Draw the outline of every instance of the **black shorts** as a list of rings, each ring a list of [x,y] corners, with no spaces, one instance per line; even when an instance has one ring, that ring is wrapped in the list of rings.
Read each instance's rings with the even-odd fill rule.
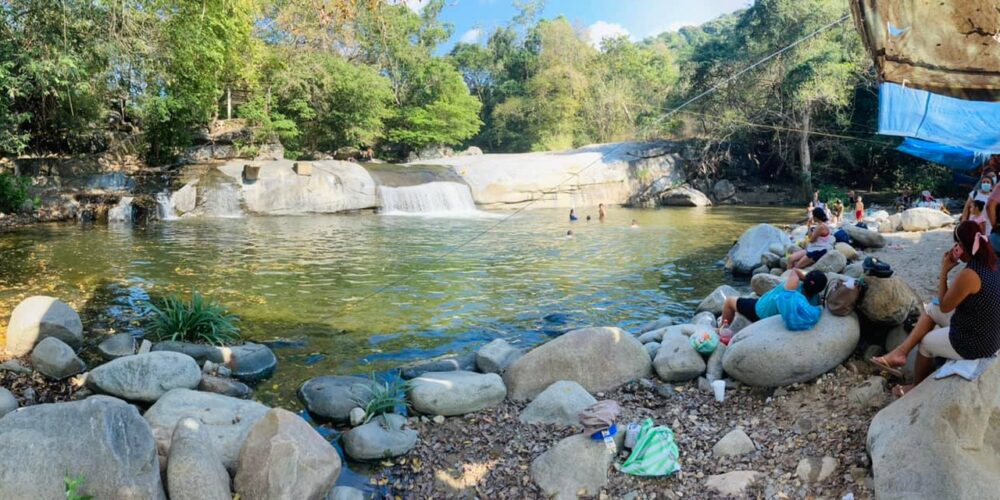
[[[812,260],[814,263],[819,261],[828,251],[827,249],[821,249],[823,250],[818,250],[806,253],[806,257]]]
[[[736,308],[737,312],[745,317],[752,322],[756,322],[760,319],[757,315],[755,308],[758,299],[752,298],[738,298],[736,302]]]

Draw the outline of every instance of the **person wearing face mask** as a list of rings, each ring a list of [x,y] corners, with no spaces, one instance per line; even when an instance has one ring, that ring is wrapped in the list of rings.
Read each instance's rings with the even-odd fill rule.
[[[966,221],[956,227],[953,234],[955,245],[942,256],[937,303],[929,304],[915,326],[901,345],[884,356],[872,358],[871,362],[882,370],[896,376],[902,375],[899,368],[906,364],[909,352],[917,347],[918,353],[914,371],[914,385],[925,379],[934,369],[934,358],[956,359],[978,359],[994,356],[1000,348],[1000,285],[1000,267],[993,249],[977,223]],[[949,271],[961,263],[966,264],[949,286],[948,280]],[[902,396],[915,386],[902,384],[894,389],[895,396]]]
[[[963,222],[971,218],[972,205],[977,201],[987,203],[993,190],[993,182],[991,177],[985,174],[984,174],[980,181],[979,185],[972,191],[970,193],[966,201],[960,221]]]

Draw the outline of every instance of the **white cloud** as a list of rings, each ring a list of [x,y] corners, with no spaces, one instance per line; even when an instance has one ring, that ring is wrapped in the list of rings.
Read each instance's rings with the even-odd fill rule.
[[[478,28],[473,28],[465,32],[459,39],[459,43],[472,44],[478,43],[480,38],[482,34],[482,30]]]
[[[399,2],[404,4],[416,13],[420,13],[430,0],[399,0]]]
[[[591,43],[595,48],[600,48],[601,42],[607,38],[615,38],[623,35],[631,38],[629,31],[619,24],[615,23],[610,23],[603,21],[598,21],[587,27]]]

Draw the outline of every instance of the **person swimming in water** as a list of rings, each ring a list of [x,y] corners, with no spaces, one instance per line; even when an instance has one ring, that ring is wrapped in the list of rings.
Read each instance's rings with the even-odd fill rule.
[[[606,217],[606,213],[603,202],[599,205],[599,220],[603,222]]]
[[[631,224],[631,228],[638,228],[639,226],[639,225],[636,219],[632,219]]]
[[[578,218],[575,213],[575,209],[571,209],[569,215],[569,219],[572,223],[572,221],[576,221],[579,219]]]
[[[585,220],[589,222],[590,221],[592,220],[591,216],[589,215],[588,214],[585,218]]]
[[[568,230],[566,234],[566,238],[569,239],[570,239],[574,238],[574,234],[572,230]]]

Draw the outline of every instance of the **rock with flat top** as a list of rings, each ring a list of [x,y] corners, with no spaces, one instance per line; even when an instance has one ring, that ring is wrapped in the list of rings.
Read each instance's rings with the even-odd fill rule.
[[[530,477],[541,489],[547,498],[574,500],[580,496],[596,496],[608,482],[608,471],[614,456],[609,453],[602,441],[597,441],[584,434],[578,434],[563,439],[550,449],[533,460],[530,467]]]
[[[405,427],[406,418],[392,413],[375,417],[367,423],[352,429],[343,435],[344,450],[347,455],[356,460],[377,460],[402,455],[410,451],[416,444],[418,436],[416,431]]]
[[[201,371],[196,363],[191,357],[174,352],[158,351],[119,358],[93,369],[87,378],[87,384],[92,389],[131,401],[154,402],[170,390],[179,388],[190,389],[196,388],[201,380]]]
[[[508,395],[501,376],[494,373],[485,374],[463,371],[453,371],[451,372],[426,373],[410,381],[407,395],[414,409],[424,414],[452,416],[475,412],[498,404]]]
[[[576,382],[568,381],[558,381],[547,388],[532,401],[520,414],[519,421],[526,423],[545,423],[566,426],[579,425],[579,413],[598,401]]]

